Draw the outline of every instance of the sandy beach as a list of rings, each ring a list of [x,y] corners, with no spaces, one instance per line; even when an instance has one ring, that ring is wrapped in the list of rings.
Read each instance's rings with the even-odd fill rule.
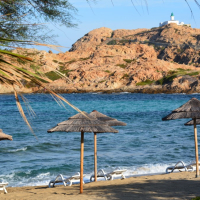
[[[179,172],[181,173],[176,173],[157,175],[145,176],[133,177],[127,178],[122,180],[118,179],[110,181],[101,181],[88,183],[84,184],[84,193],[79,195],[79,184],[64,187],[63,185],[59,185],[53,188],[48,188],[48,186],[19,187],[7,187],[8,194],[4,194],[2,190],[0,193],[0,200],[24,200],[28,199],[33,200],[39,199],[46,200],[58,200],[67,199],[86,200],[113,199],[117,200],[144,199],[185,199],[191,199],[197,196],[200,196],[200,177],[195,179],[195,172]]]

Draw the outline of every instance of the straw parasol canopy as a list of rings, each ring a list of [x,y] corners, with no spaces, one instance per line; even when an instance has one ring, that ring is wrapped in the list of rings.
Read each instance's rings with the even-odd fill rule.
[[[183,125],[189,126],[194,125],[194,120],[191,120],[187,122]],[[200,123],[200,119],[196,119],[196,125],[199,125]]]
[[[107,125],[112,126],[126,126],[126,123],[119,121],[117,119],[109,117],[110,116],[104,115],[104,114],[97,111],[98,110],[94,110],[88,115],[95,118],[106,123]],[[94,133],[94,180],[96,183],[97,179],[97,137],[95,131]]]
[[[50,129],[46,132],[81,132],[81,144],[80,163],[80,193],[83,193],[83,162],[84,144],[84,132],[103,133],[108,132],[115,133],[119,132],[115,129],[114,129],[103,122],[93,117],[89,116],[89,114],[85,112],[81,112],[69,118],[67,118],[69,119],[58,124],[53,128]]]
[[[127,124],[121,121],[118,121],[117,119],[109,117],[110,116],[104,115],[104,114],[97,111],[98,110],[93,110],[89,115],[96,118],[97,119],[101,121],[107,122],[106,123],[110,126],[126,126]]]
[[[49,134],[51,132],[82,132],[80,131],[86,132],[90,132],[103,133],[108,132],[117,133],[118,131],[109,126],[105,123],[91,116],[87,113],[85,112],[81,112],[69,118],[68,119],[68,120],[58,123],[58,125],[48,130]]]
[[[196,177],[200,176],[199,175],[198,155],[198,147],[197,136],[196,119],[200,118],[200,101],[198,99],[194,98],[193,98],[178,108],[174,110],[170,114],[163,118],[161,119],[164,120],[169,120],[185,118],[192,118],[194,126],[194,130],[195,146],[196,165]]]
[[[14,140],[11,138],[13,137],[2,132],[2,129],[0,129],[0,140]]]

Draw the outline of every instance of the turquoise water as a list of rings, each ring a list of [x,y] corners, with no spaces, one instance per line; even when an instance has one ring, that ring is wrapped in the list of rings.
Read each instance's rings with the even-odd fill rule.
[[[161,119],[173,110],[186,102],[193,97],[200,99],[200,94],[194,94],[190,95],[182,94],[133,94],[129,93],[111,94],[99,94],[63,94],[63,96],[78,108],[89,113],[94,109],[107,115],[127,123],[127,126],[113,127],[119,130],[118,134],[110,133],[97,134],[98,156],[98,169],[103,169],[108,172],[118,167],[127,169],[126,175],[157,173],[161,173],[165,172],[166,167],[175,163],[180,160],[189,163],[195,160],[194,138],[193,133],[193,126],[183,126],[190,119],[184,119],[165,121]],[[80,152],[80,133],[69,133],[61,132],[47,133],[47,130],[55,126],[56,124],[65,120],[76,113],[73,109],[66,105],[66,109],[60,106],[47,94],[35,94],[33,95],[25,95],[36,114],[36,117],[28,117],[34,131],[38,138],[38,142],[32,134],[18,112],[14,97],[13,95],[0,95],[0,102],[1,113],[0,118],[0,127],[4,132],[13,136],[14,141],[0,141],[0,156],[1,160],[0,169],[0,179],[9,182],[9,186],[40,185],[46,185],[51,179],[56,177],[59,173],[69,176],[79,172]],[[87,181],[93,172],[93,133],[85,133],[84,160],[84,172]]]

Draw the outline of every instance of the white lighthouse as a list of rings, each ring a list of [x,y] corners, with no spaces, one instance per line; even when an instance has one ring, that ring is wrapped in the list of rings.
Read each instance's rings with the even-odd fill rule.
[[[159,23],[159,27],[172,23],[174,23],[178,25],[182,25],[185,23],[183,22],[179,22],[178,20],[174,20],[174,15],[172,11],[170,18],[170,20],[169,21],[161,22]]]
[[[171,18],[171,21],[174,21],[174,15],[172,11],[170,18]]]

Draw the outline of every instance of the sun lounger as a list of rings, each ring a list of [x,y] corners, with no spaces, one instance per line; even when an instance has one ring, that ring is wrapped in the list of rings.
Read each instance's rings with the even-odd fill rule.
[[[173,170],[177,170],[182,171],[182,170],[189,171],[194,171],[194,166],[195,168],[196,164],[195,162],[187,165],[185,165],[183,161],[178,161],[175,166],[171,166],[166,168],[166,173],[171,173],[175,171]]]
[[[121,176],[121,179],[125,179],[125,175],[123,173],[127,170],[125,169],[117,169],[111,172],[107,173],[105,173],[103,169],[100,169],[97,173],[97,178],[103,177],[105,180],[113,180],[114,176],[115,177]],[[94,176],[93,174],[90,178],[90,181],[93,181],[94,180]]]
[[[63,183],[65,187],[66,185],[71,186],[72,184],[72,183],[80,181],[80,173],[78,172],[77,174],[67,178],[64,178],[62,174],[60,174],[54,179],[49,182],[49,187],[54,187],[56,183]],[[85,177],[85,175],[82,176]],[[84,181],[83,182],[84,184]]]
[[[7,193],[7,191],[5,186],[7,186],[9,184],[7,183],[0,182],[0,190],[3,190],[6,195]]]

